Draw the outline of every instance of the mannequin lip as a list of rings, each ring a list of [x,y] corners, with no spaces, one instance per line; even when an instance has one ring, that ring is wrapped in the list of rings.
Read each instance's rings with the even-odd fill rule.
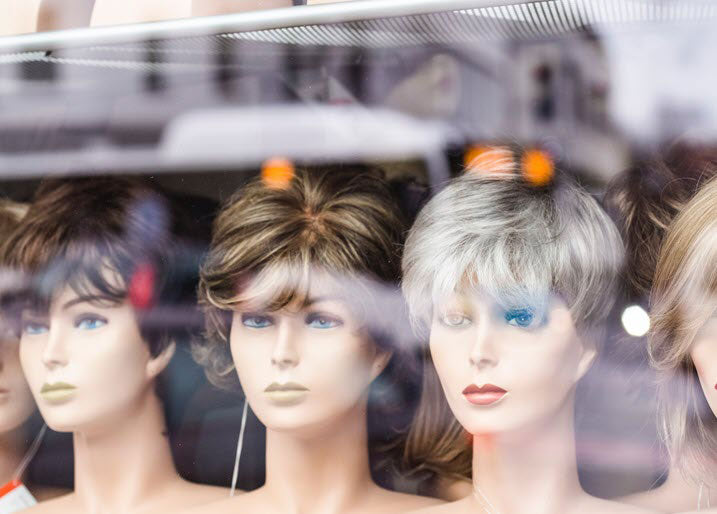
[[[508,393],[506,390],[498,386],[491,384],[485,384],[481,386],[471,384],[462,391],[463,396],[468,402],[474,405],[485,406],[492,405],[503,399]]]
[[[0,387],[0,402],[2,402],[8,399],[11,393],[12,392],[8,389]]]
[[[279,405],[291,405],[299,403],[305,399],[309,391],[309,389],[302,385],[294,382],[289,382],[282,384],[273,381],[264,391],[265,396],[272,402]]]
[[[280,391],[308,391],[308,388],[300,384],[293,382],[288,382],[281,384],[274,382],[266,388],[264,392],[268,393]]]
[[[51,403],[59,403],[70,399],[74,394],[77,388],[73,385],[65,382],[57,382],[53,383],[44,383],[40,391],[40,395],[47,401]]]

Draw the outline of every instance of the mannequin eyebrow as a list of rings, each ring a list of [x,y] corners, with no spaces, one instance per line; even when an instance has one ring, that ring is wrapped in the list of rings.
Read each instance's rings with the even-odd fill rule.
[[[339,301],[343,300],[340,297],[336,296],[324,295],[326,296],[311,297],[307,298],[303,303],[303,307],[306,308],[311,306],[317,303],[320,303],[326,301]]]
[[[85,295],[83,296],[78,296],[78,297],[68,301],[62,305],[61,309],[66,310],[78,304],[85,303],[97,303],[100,301],[106,301],[111,300],[109,297],[101,295]]]

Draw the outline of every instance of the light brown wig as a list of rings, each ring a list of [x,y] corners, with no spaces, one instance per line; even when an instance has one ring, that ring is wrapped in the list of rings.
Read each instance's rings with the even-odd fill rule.
[[[392,461],[385,450],[396,451],[402,445],[400,437],[410,422],[420,389],[420,365],[399,288],[401,254],[405,223],[383,174],[372,168],[354,166],[299,169],[285,186],[273,186],[257,179],[239,190],[223,208],[215,222],[210,252],[202,268],[199,295],[207,319],[205,337],[194,346],[194,355],[214,385],[239,392],[240,385],[228,346],[232,311],[247,305],[275,311],[289,305],[302,305],[307,298],[311,282],[328,277],[359,321],[368,340],[393,354],[389,364],[370,387],[368,402],[368,425],[370,449],[381,453],[371,457],[374,473],[379,459],[382,472],[389,471],[384,465]]]
[[[706,482],[714,485],[714,471],[717,467],[717,419],[709,407],[702,391],[696,371],[690,357],[691,346],[698,331],[717,308],[717,179],[713,179],[700,190],[669,227],[659,254],[650,301],[652,327],[650,332],[648,349],[652,365],[659,371],[661,380],[658,386],[658,403],[661,429],[674,464],[689,478],[697,482]]]
[[[247,303],[258,303],[271,310],[277,310],[291,303],[305,301],[312,274],[320,270],[332,275],[357,278],[355,285],[366,284],[366,279],[383,284],[397,284],[400,274],[400,255],[404,226],[403,220],[380,173],[363,169],[338,168],[328,169],[298,170],[286,187],[271,187],[258,179],[245,186],[230,199],[215,221],[210,252],[202,268],[199,295],[207,315],[206,340],[195,347],[195,356],[206,368],[208,377],[214,384],[232,390],[239,386],[228,346],[230,323],[227,313]],[[246,286],[252,282],[251,298]]]

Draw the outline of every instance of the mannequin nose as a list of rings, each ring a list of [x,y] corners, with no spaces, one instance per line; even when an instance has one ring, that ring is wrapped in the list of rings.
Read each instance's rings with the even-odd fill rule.
[[[42,356],[42,363],[49,369],[53,369],[67,364],[67,358],[61,334],[49,330],[47,341]]]
[[[281,369],[285,369],[295,367],[299,361],[299,356],[294,338],[293,331],[289,323],[284,321],[279,324],[278,331],[278,335],[271,358],[271,364]]]
[[[480,370],[486,368],[495,366],[498,361],[498,357],[496,353],[496,349],[494,344],[492,331],[490,327],[485,324],[478,327],[474,343],[469,357],[470,365]]]

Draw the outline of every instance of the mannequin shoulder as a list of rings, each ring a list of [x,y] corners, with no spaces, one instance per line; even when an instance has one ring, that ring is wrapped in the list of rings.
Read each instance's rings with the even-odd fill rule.
[[[174,500],[181,499],[179,503],[187,508],[191,508],[221,501],[229,498],[229,489],[224,487],[214,486],[182,481],[175,490],[172,496]],[[237,496],[244,493],[240,491],[236,491]]]
[[[666,511],[649,508],[647,508],[611,500],[607,500],[590,496],[588,500],[577,510],[582,514],[605,514],[609,513],[620,514],[654,514],[663,513]]]
[[[473,512],[470,504],[466,498],[460,500],[447,503],[445,502],[411,511],[410,514],[468,514]]]
[[[73,493],[70,493],[65,495],[41,502],[34,506],[24,510],[23,513],[32,514],[53,514],[76,513],[77,511],[76,499]]]
[[[402,493],[380,488],[373,501],[376,506],[375,512],[388,513],[407,512],[445,504],[444,500],[424,496]]]
[[[637,493],[616,499],[618,501],[648,509],[665,512],[685,512],[692,511],[695,507],[697,503],[698,491],[696,487],[692,490],[685,491],[667,487],[664,485],[654,489]]]
[[[178,511],[182,514],[234,514],[237,512],[265,512],[266,505],[266,501],[261,499],[261,494],[257,494],[257,491],[249,492],[237,491],[235,497],[228,497],[229,490],[224,488],[218,488],[224,493],[220,497],[200,505],[188,506],[186,510]]]

